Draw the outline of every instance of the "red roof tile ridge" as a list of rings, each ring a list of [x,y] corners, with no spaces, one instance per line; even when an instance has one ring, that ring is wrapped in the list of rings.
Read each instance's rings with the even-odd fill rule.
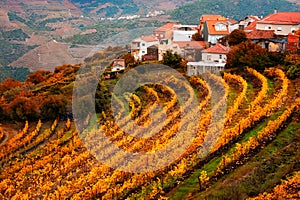
[[[220,14],[204,14],[202,15],[200,20],[202,20],[203,18],[204,21],[217,19],[223,16],[219,15]],[[212,18],[214,19],[211,19]]]
[[[167,22],[166,24],[154,30],[157,31],[164,31],[173,29],[173,28],[175,24],[170,22]]]
[[[263,23],[280,24],[296,24],[300,23],[300,12],[278,12],[280,13],[272,14],[271,14],[265,17],[259,21],[259,23]]]
[[[158,41],[158,40],[155,36],[151,35],[147,36],[142,36],[141,39],[147,42],[149,42]]]
[[[254,30],[252,31],[248,33],[247,33],[246,37],[250,39],[264,39],[273,38],[274,36],[275,31],[273,30]]]
[[[209,53],[220,53],[225,54],[229,52],[229,48],[221,44],[217,43],[217,44],[209,48],[202,51],[202,52]]]

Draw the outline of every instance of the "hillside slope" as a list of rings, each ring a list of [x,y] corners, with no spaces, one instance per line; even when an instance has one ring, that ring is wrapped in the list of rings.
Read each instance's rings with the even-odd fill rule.
[[[199,106],[195,110],[201,109],[201,119],[196,121],[194,116],[189,116],[189,120],[185,121],[180,118],[176,95],[169,87],[157,86],[153,84],[145,85],[134,92],[137,107],[132,106],[130,113],[138,112],[136,119],[145,125],[150,118],[144,116],[154,102],[158,102],[168,109],[165,127],[157,134],[145,140],[133,136],[116,127],[116,122],[111,118],[109,108],[98,115],[101,126],[95,130],[89,127],[87,137],[83,139],[76,129],[74,122],[66,118],[66,110],[57,109],[71,103],[75,77],[79,66],[65,65],[56,69],[54,73],[37,72],[27,83],[14,83],[20,86],[13,87],[8,83],[0,85],[0,92],[5,95],[1,105],[6,115],[12,111],[20,122],[16,125],[6,121],[0,128],[0,199],[24,198],[35,199],[44,198],[57,199],[158,199],[167,196],[171,199],[215,199],[219,198],[232,199],[244,199],[257,196],[261,192],[270,191],[284,179],[293,187],[287,187],[288,191],[295,192],[298,186],[288,177],[300,170],[299,153],[299,112],[300,100],[296,93],[300,82],[289,80],[281,69],[272,69],[263,73],[252,71],[243,73],[231,71],[231,75],[226,73],[224,79],[208,73],[202,77],[194,77],[189,79],[193,89],[188,91],[188,99],[183,101],[183,110],[189,106],[195,92],[202,96]],[[104,145],[99,145],[98,135],[103,131],[115,145],[129,152],[145,152],[155,151],[172,141],[172,135],[176,133],[180,122],[189,127],[186,132],[191,131],[193,121],[199,123],[196,135],[187,151],[176,160],[165,167],[152,172],[133,173],[117,170],[96,159],[95,151],[102,153],[110,160],[125,160],[122,156]],[[222,144],[218,150],[200,159],[199,154],[203,149],[205,138],[213,139],[216,129],[209,135],[209,125],[212,111],[224,106],[228,94],[227,111],[234,110],[226,113],[226,127],[215,144]],[[96,93],[100,101],[109,96],[109,89],[116,84],[117,80],[104,80]],[[221,100],[209,107],[209,100],[221,85]],[[79,79],[89,88],[94,71],[90,71]],[[134,169],[149,167],[152,161],[145,158],[146,161],[134,163]],[[122,106],[126,105],[122,98],[110,96],[118,100],[121,116],[129,115]],[[24,113],[30,108],[40,107],[40,116],[30,117],[31,113]],[[174,84],[176,79],[165,74],[163,79]],[[13,109],[24,102],[28,102],[25,110]],[[175,151],[182,143],[181,139],[167,153]],[[165,120],[159,115],[152,115],[151,120]],[[86,124],[92,127],[93,119],[87,117]],[[89,102],[90,96],[82,96],[85,103]],[[88,148],[86,141],[90,142],[92,148]],[[219,122],[215,121],[212,127],[216,127]],[[299,193],[293,193],[294,197],[299,197]],[[150,74],[142,72],[146,78]],[[250,123],[246,123],[249,118],[253,118]],[[124,120],[125,125],[131,124]],[[208,79],[204,81],[206,75]]]
[[[110,17],[117,17],[121,15],[140,14],[146,14],[151,11],[158,10],[163,10],[163,11],[175,9],[177,7],[189,2],[193,2],[195,0],[161,0],[163,1],[157,0],[150,1],[144,0],[126,0],[122,1],[114,0],[106,0],[92,1],[92,2],[84,0],[69,0],[75,5],[79,8],[87,15],[93,16]]]
[[[277,8],[279,12],[288,11],[299,11],[300,7],[300,3],[292,2],[285,0],[268,0],[264,1],[256,0],[247,1],[241,0],[233,0],[227,1],[217,0],[213,1],[205,0],[200,0],[193,3],[187,4],[183,6],[178,8],[171,12],[171,18],[178,20],[183,23],[192,24],[199,24],[199,17],[203,14],[220,14],[227,17],[237,20],[244,18],[247,14],[251,15],[264,16],[274,12],[274,8]]]
[[[40,70],[38,69],[43,69],[47,70],[54,71],[55,67],[65,64],[74,64],[81,63],[85,57],[89,55],[94,48],[94,46],[82,45],[73,47],[66,43],[59,43],[55,41],[51,41],[38,47],[28,52],[18,59],[9,65],[19,67],[21,66],[26,67],[33,71]]]
[[[128,0],[124,1],[108,0],[95,1],[79,0],[50,0],[48,1],[36,0],[31,1],[27,0],[4,0],[0,2],[0,20],[1,24],[0,31],[0,66],[8,66],[29,67],[32,69],[55,69],[52,64],[61,65],[65,63],[75,63],[74,56],[64,46],[71,46],[75,44],[86,45],[98,45],[103,43],[103,41],[113,36],[118,37],[119,32],[125,32],[129,33],[128,30],[136,30],[140,28],[152,28],[160,26],[164,23],[169,20],[169,13],[171,13],[172,18],[186,24],[198,24],[200,15],[205,14],[218,13],[238,20],[248,14],[255,15],[266,15],[273,12],[275,6],[279,11],[298,11],[300,7],[300,2],[293,0],[268,0],[263,2],[257,0],[251,1],[231,0],[225,3],[220,0],[213,1],[203,0],[198,1],[190,0],[155,0],[151,1],[143,0]],[[63,46],[62,51],[69,53],[53,54],[56,48],[50,49],[48,53],[42,53],[48,55],[49,61],[41,63],[35,62],[36,58],[36,52],[44,48],[52,40],[63,42],[60,46]],[[166,15],[149,18],[144,17],[133,20],[125,20],[106,21],[99,20],[103,17],[117,17],[123,15],[127,15],[140,14],[145,16],[148,12],[156,10],[167,11]],[[78,52],[86,52],[86,46],[79,46],[76,53],[78,60],[85,57],[85,53],[78,55]],[[138,37],[142,34],[149,34],[149,30],[142,32],[137,32],[133,37]],[[64,61],[59,63],[52,61],[51,55],[58,61]],[[122,44],[118,42],[116,45]]]

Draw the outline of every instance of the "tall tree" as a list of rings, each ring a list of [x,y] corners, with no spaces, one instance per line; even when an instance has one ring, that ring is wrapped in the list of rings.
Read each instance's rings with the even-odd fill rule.
[[[125,61],[125,66],[131,65],[132,67],[134,65],[135,61],[134,57],[129,53],[127,53],[123,55],[119,58],[126,60]]]
[[[42,104],[40,109],[42,118],[45,119],[53,119],[57,117],[62,116],[66,114],[66,111],[67,101],[65,97],[61,95],[54,95],[47,97]]]
[[[235,30],[230,33],[230,34],[223,37],[218,40],[218,42],[225,46],[227,45],[232,46],[240,44],[242,42],[246,41],[246,34],[243,30],[235,29]]]
[[[182,63],[183,60],[181,56],[175,52],[175,53],[170,52],[172,51],[166,51],[168,52],[164,53],[163,58],[163,64],[167,65],[174,68],[178,68],[183,66]]]
[[[239,44],[242,42],[246,41],[246,33],[242,30],[236,29],[232,31],[228,36],[228,44],[231,46]]]
[[[36,120],[38,116],[38,112],[39,112],[37,103],[32,98],[24,97],[20,96],[22,97],[17,97],[10,103],[9,108],[10,116],[11,114],[11,119],[19,121],[30,120]]]
[[[32,74],[29,74],[27,79],[26,80],[27,83],[31,83],[36,84],[40,83],[46,80],[51,74],[51,72],[46,70],[39,70],[34,73]]]
[[[230,51],[227,55],[227,59],[226,68],[242,68],[246,66],[259,70],[262,70],[268,67],[270,67],[275,64],[270,60],[269,55],[266,49],[263,48],[259,45],[249,42],[251,41],[246,41],[232,47]]]

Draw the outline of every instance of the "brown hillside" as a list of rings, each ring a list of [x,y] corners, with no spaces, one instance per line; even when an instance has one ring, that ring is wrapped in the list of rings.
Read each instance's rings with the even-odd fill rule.
[[[53,71],[56,66],[60,66],[64,64],[75,64],[79,63],[90,53],[94,46],[84,46],[82,45],[75,48],[70,48],[70,44],[64,43],[59,43],[55,41],[51,41],[47,43],[28,52],[20,58],[11,64],[11,66],[18,66],[27,67],[33,70],[45,69]]]
[[[34,12],[41,15],[46,14],[50,16],[55,16],[55,18],[58,12],[61,16],[66,16],[70,15],[77,16],[81,15],[81,11],[75,6],[67,0],[57,1],[59,0],[47,0],[49,1],[37,0],[33,1],[27,0],[4,0],[0,2],[1,7],[7,10],[14,12],[16,12],[24,16],[25,16]],[[30,12],[27,11],[29,10]]]

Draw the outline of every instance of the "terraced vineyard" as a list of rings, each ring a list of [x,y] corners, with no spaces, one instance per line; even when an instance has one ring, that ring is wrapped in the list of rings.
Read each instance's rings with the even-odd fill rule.
[[[300,98],[296,96],[297,84],[288,79],[281,69],[271,68],[261,73],[247,67],[244,72],[225,72],[223,77],[207,73],[200,77],[189,77],[190,85],[166,74],[164,80],[166,84],[183,88],[184,98],[179,98],[180,94],[171,87],[161,84],[149,84],[139,87],[134,94],[111,95],[117,104],[118,114],[112,117],[112,110],[103,110],[98,116],[99,124],[98,129],[89,129],[85,138],[78,132],[73,121],[68,118],[50,121],[40,120],[35,122],[25,121],[17,134],[5,139],[8,135],[3,127],[0,131],[0,164],[0,199],[200,199],[245,199],[249,198],[260,199],[295,199],[300,197],[299,190],[300,155],[299,150],[300,127],[299,112]],[[121,154],[115,153],[109,146],[100,145],[97,136],[102,132],[116,146],[132,153],[155,152],[172,142],[172,147],[166,149],[165,155],[178,150],[188,140],[187,136],[192,132],[196,133],[186,151],[178,158],[166,167],[150,172],[145,171],[153,160],[146,159],[142,162],[131,163],[131,167],[140,173],[125,172],[111,168],[98,161],[91,152],[97,152],[105,156],[101,159],[116,161],[124,159]],[[37,93],[47,92],[51,87],[52,78],[39,85],[32,86],[31,90]],[[60,87],[68,89],[74,85],[73,81],[62,79]],[[151,131],[145,133],[131,125],[132,120],[140,127],[151,126]],[[184,140],[176,139],[176,133],[181,130]],[[87,116],[85,124],[88,128],[93,120]],[[194,108],[193,102],[196,97],[199,100]],[[153,126],[163,121],[163,127],[155,126]],[[127,127],[125,132],[121,127]],[[84,144],[89,143],[88,149]],[[158,112],[151,112],[157,108]],[[145,134],[150,137],[143,138]]]

